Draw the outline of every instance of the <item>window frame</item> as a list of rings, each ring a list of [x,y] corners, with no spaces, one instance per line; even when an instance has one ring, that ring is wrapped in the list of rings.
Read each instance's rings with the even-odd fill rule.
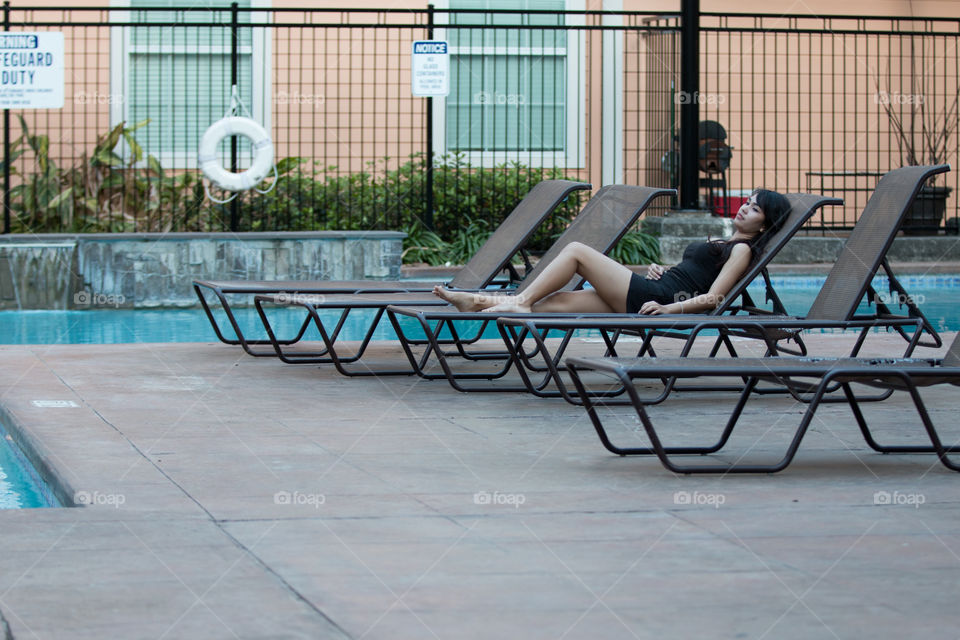
[[[132,30],[138,27],[110,27],[110,96],[122,96],[122,99],[110,100],[109,117],[111,129],[121,122],[134,123],[130,121],[131,67],[130,58],[137,53],[150,53],[162,55],[192,54],[197,55],[230,54],[230,47],[205,45],[195,46],[184,45],[155,47],[146,47],[137,51],[131,44]],[[250,45],[240,45],[239,54],[251,56],[251,104],[246,104],[253,119],[262,125],[267,132],[271,131],[272,102],[268,93],[272,86],[271,45],[271,30],[265,27],[253,29]],[[151,150],[144,147],[144,157],[136,166],[146,166],[146,156],[150,154],[155,156],[163,168],[177,170],[198,169],[197,151]],[[111,11],[111,21],[129,24],[136,9],[131,7],[130,0],[111,0],[111,6],[126,10]],[[250,11],[250,25],[267,24],[268,11]],[[251,9],[270,9],[271,0],[250,0]],[[241,153],[240,162],[241,168],[247,169],[252,160]],[[117,151],[125,159],[129,149],[121,142]]]
[[[493,167],[508,161],[519,161],[529,167],[581,169],[586,166],[586,92],[583,88],[586,70],[585,47],[585,35],[582,29],[567,30],[566,61],[566,93],[564,107],[567,114],[563,150],[557,151],[518,151],[504,150],[482,151],[462,151],[464,159],[475,167]],[[437,154],[453,153],[447,146],[447,97],[441,96],[433,99],[433,146]],[[450,56],[463,52],[479,55],[519,54],[523,55],[536,54],[556,49],[548,47],[481,47],[450,47]],[[436,13],[435,39],[447,41],[447,30],[449,23],[449,13]],[[566,11],[584,11],[586,0],[564,0]],[[584,15],[565,15],[567,27],[585,25]],[[450,0],[436,0],[435,5],[437,9],[449,9]]]

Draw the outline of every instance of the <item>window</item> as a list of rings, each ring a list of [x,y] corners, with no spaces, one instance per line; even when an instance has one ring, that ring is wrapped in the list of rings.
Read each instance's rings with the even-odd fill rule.
[[[121,52],[121,59],[114,58],[112,84],[123,88],[113,93],[124,97],[111,112],[112,122],[125,121],[129,125],[149,119],[150,123],[135,134],[145,153],[156,155],[165,168],[195,168],[199,140],[209,125],[224,116],[230,105],[231,79],[229,11],[208,11],[207,8],[229,7],[229,0],[203,3],[199,9],[172,9],[180,0],[129,0],[130,11],[119,20],[146,25],[113,30],[113,49]],[[269,130],[267,100],[254,100],[254,96],[263,96],[268,90],[262,61],[266,59],[266,37],[262,30],[239,29],[238,87],[240,96],[254,118]],[[237,14],[240,24],[250,24],[256,15],[247,11]],[[249,141],[240,137],[241,159],[249,158]],[[144,11],[137,8],[171,6],[170,11]],[[188,26],[192,23],[223,22],[224,26]],[[252,0],[239,0],[239,8],[249,8]],[[147,26],[151,23],[177,23],[177,26]],[[220,149],[229,155],[229,145],[223,144]]]
[[[563,11],[571,4],[566,0],[450,0],[449,9],[482,9],[484,13],[450,13],[444,35],[450,45],[450,92],[442,108],[443,147],[448,153],[465,152],[472,162],[489,165],[514,159],[542,166],[579,166],[583,110],[578,82],[581,78],[580,32],[555,28],[572,22],[569,16],[555,13],[520,14],[495,12],[502,9],[515,10]],[[489,25],[480,30],[469,25]]]

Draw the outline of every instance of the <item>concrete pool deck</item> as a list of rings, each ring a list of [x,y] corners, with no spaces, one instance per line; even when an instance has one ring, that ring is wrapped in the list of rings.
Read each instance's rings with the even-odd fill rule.
[[[619,458],[604,451],[581,408],[519,394],[460,394],[444,383],[409,378],[345,379],[328,369],[254,358],[221,344],[0,346],[4,410],[70,492],[89,507],[0,511],[0,639],[13,638],[687,638],[894,638],[957,635],[960,586],[960,475],[943,468],[932,455],[882,456],[868,450],[844,405],[824,406],[792,466],[780,474],[749,477],[675,477],[653,459]],[[788,399],[767,397],[750,408],[751,420],[731,447],[750,456],[773,458],[783,447],[770,423],[799,419],[800,407]],[[674,422],[677,437],[717,429],[722,396],[688,393],[653,410]],[[918,421],[901,397],[868,408],[884,436],[920,439]],[[934,419],[954,443],[958,436],[955,387],[926,392]],[[817,353],[839,353],[851,344],[851,335],[810,336]],[[876,335],[867,344],[872,353],[899,354],[904,344],[894,336]],[[580,340],[576,352],[594,351],[597,344]],[[637,427],[624,412],[623,437]],[[877,505],[877,491],[892,499]]]

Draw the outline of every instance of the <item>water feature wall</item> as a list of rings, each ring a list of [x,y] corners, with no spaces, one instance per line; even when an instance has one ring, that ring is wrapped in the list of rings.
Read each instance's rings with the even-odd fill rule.
[[[328,232],[306,232],[140,234],[14,235],[0,237],[0,309],[69,309],[113,307],[124,308],[193,306],[197,301],[191,285],[194,279],[221,280],[233,279],[252,280],[384,280],[400,278],[403,233],[386,231]]]

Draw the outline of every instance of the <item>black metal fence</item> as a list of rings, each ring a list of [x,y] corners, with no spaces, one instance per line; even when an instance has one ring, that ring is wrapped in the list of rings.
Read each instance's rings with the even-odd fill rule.
[[[419,221],[449,236],[470,225],[498,221],[533,184],[546,177],[569,177],[593,182],[665,185],[678,182],[679,109],[685,101],[700,104],[700,119],[721,123],[731,152],[722,172],[701,174],[703,203],[721,213],[734,210],[741,195],[760,184],[783,191],[820,191],[844,196],[848,204],[812,221],[809,229],[825,233],[850,228],[880,174],[905,162],[956,161],[959,20],[701,14],[699,91],[695,96],[680,93],[679,17],[666,14],[513,10],[261,9],[238,3],[220,8],[174,8],[133,0],[128,8],[5,8],[5,22],[12,31],[63,31],[67,45],[66,102],[62,110],[5,112],[5,167],[10,171],[5,231],[161,231],[407,228]],[[243,108],[271,134],[280,174],[269,193],[246,192],[226,205],[214,201],[228,195],[213,188],[208,198],[198,170],[197,148],[205,129],[229,111],[233,84]],[[445,40],[450,45],[450,94],[443,98],[413,97],[410,87],[411,43],[427,39]],[[241,171],[252,161],[248,142],[219,147],[219,162]],[[942,230],[956,230],[958,173],[952,172],[945,185],[953,188]],[[570,206],[545,233],[556,233],[576,206]]]

